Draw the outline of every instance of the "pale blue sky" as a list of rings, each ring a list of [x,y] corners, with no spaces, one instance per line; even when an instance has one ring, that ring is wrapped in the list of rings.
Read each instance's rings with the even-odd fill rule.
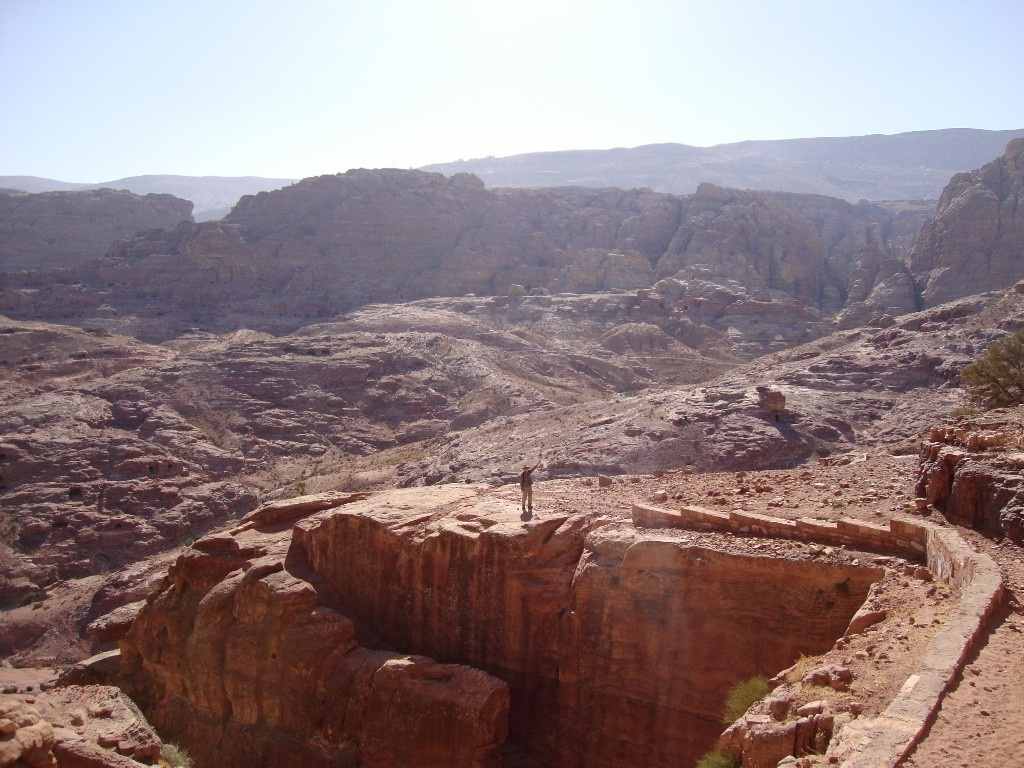
[[[302,177],[362,167],[414,167],[459,159],[567,149],[601,149],[667,142],[704,146],[745,140],[858,135],[960,127],[1004,130],[1024,127],[1024,0],[775,0],[519,0],[515,2],[439,0],[0,0],[0,175],[34,175],[75,182],[96,182],[143,174]]]

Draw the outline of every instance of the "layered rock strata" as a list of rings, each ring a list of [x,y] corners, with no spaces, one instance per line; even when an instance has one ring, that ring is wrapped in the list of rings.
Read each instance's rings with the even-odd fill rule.
[[[821,197],[736,191],[704,185],[692,196],[680,197],[643,190],[592,189],[486,190],[477,178],[463,174],[451,178],[415,171],[359,170],[312,178],[278,191],[243,197],[224,220],[149,231],[113,244],[106,259],[42,281],[9,278],[0,310],[24,319],[102,315],[106,321],[134,315],[143,334],[161,340],[178,335],[190,326],[281,330],[376,302],[392,302],[439,296],[527,294],[537,292],[585,293],[655,287],[699,321],[719,320],[722,327],[754,325],[753,315],[774,312],[777,325],[801,326],[841,309],[849,298],[863,304],[879,280],[889,280],[930,206],[895,211],[880,205],[856,205]],[[912,296],[891,291],[869,303],[868,311],[905,311]]]
[[[924,224],[908,255],[908,265],[915,276],[923,305],[929,307],[971,294],[1003,289],[1024,277],[1024,177],[1024,139],[1015,139],[1009,143],[1003,156],[974,171],[955,175],[942,193],[935,216]]]
[[[1020,408],[995,410],[981,415],[964,417],[955,422],[933,429],[921,447],[921,458],[916,491],[922,510],[938,509],[953,523],[978,530],[992,538],[1005,537],[1018,544],[1024,541],[1024,451],[1024,419]]]
[[[108,686],[71,686],[55,686],[34,694],[16,694],[0,700],[0,768],[50,768],[58,765],[62,768],[135,768],[141,765],[157,765],[161,757],[163,744],[132,702],[118,689]]]
[[[27,270],[64,269],[103,255],[113,242],[145,230],[174,228],[181,220],[192,220],[192,202],[166,194],[135,195],[129,192],[101,189],[81,192],[50,192],[35,194],[0,192],[0,273]]]
[[[811,668],[800,662],[771,679],[772,693],[752,706],[722,734],[719,745],[745,768],[772,768],[777,765],[812,765],[810,757],[796,763],[796,755],[827,755],[827,762],[849,768],[886,768],[900,764],[924,736],[942,702],[970,656],[986,638],[990,619],[1004,600],[1002,573],[992,558],[969,547],[955,531],[905,519],[891,519],[888,528],[849,519],[823,525],[807,519],[792,520],[740,512],[725,514],[694,507],[671,511],[637,503],[632,510],[637,525],[724,531],[758,536],[830,542],[904,554],[913,559],[923,555],[927,567],[905,563],[905,573],[925,582],[937,581],[945,594],[957,593],[958,602],[943,618],[935,617],[926,652],[886,706],[874,716],[859,717],[863,704],[849,695],[855,675],[849,667],[857,659],[867,659],[878,650],[879,638],[866,639],[855,653],[851,645],[887,621],[893,598],[905,603],[905,597],[889,594],[894,572],[888,571],[889,587],[875,581],[869,597],[819,666]],[[877,658],[890,663],[889,653],[881,652]],[[926,592],[929,597],[940,591],[935,585]]]
[[[731,683],[758,673],[775,673],[803,654],[820,653],[841,634],[881,571],[810,561],[735,555],[670,531],[640,531],[630,523],[574,512],[524,520],[507,503],[479,486],[444,486],[433,489],[388,492],[368,498],[324,497],[260,508],[230,532],[201,540],[175,564],[163,586],[149,598],[121,645],[128,686],[161,731],[195,748],[217,745],[217,764],[341,765],[346,758],[367,765],[493,765],[505,736],[550,766],[677,765],[692,761],[717,738],[722,702]]]

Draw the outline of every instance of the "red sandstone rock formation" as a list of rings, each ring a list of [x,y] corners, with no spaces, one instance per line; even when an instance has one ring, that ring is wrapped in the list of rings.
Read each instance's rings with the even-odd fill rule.
[[[934,306],[953,299],[986,291],[1003,289],[1024,278],[1024,181],[1024,139],[1015,139],[1008,144],[1004,155],[978,170],[954,176],[940,198],[936,215],[923,226],[909,254],[909,266],[916,276],[924,306]]]
[[[34,707],[12,699],[0,699],[0,768],[17,768],[21,766],[28,768],[47,768],[58,765],[53,755],[54,734],[52,725],[41,718]]]
[[[325,599],[320,581],[290,544],[292,535],[278,508],[260,509],[231,533],[203,539],[173,567],[163,588],[153,595],[121,645],[133,694],[161,729],[193,748],[200,765],[236,766],[258,764],[287,766],[338,765],[347,759],[369,766],[497,766],[497,748],[505,739],[508,697],[506,684],[488,675],[460,664],[440,664],[424,657],[365,647],[360,627]],[[216,757],[208,756],[206,745],[219,744]]]
[[[1019,544],[1024,540],[1024,447],[1021,443],[1024,432],[1024,415],[1017,409],[997,409],[981,415],[965,417],[947,426],[934,428],[921,448],[921,462],[916,490],[925,510],[929,505],[941,510],[950,521],[979,531],[993,538],[1006,537]]]
[[[552,766],[675,765],[691,761],[717,738],[724,691],[739,678],[783,669],[803,653],[819,653],[843,632],[878,572],[809,562],[740,557],[696,546],[669,532],[645,533],[583,514],[546,516],[524,525],[515,510],[472,487],[443,486],[430,491],[391,492],[365,499],[335,497],[326,501],[337,506],[290,523],[289,518],[308,514],[309,503],[261,508],[231,532],[202,539],[174,567],[121,642],[123,666],[131,692],[162,731],[200,753],[216,743],[218,764],[336,765],[334,754],[380,766],[492,765],[505,735]]]
[[[235,317],[247,317],[246,326],[267,327],[328,316],[371,302],[390,302],[435,296],[507,295],[510,290],[590,293],[612,290],[647,288],[664,279],[676,280],[693,311],[706,321],[733,314],[729,306],[755,300],[758,307],[778,300],[789,325],[802,320],[803,307],[832,314],[846,303],[851,268],[858,259],[858,292],[864,293],[889,272],[862,259],[865,248],[899,261],[913,225],[896,222],[912,216],[865,204],[859,206],[819,197],[725,190],[705,184],[695,196],[678,197],[645,190],[573,189],[488,191],[472,176],[445,177],[416,171],[362,170],[308,179],[280,190],[244,197],[223,221],[150,232],[112,246],[109,258],[64,276],[50,275],[43,286],[20,277],[0,306],[18,317],[65,317],[68,305],[93,313],[105,306],[120,314],[151,314],[154,298],[161,304],[160,339],[175,335],[189,325],[236,326]],[[727,299],[724,303],[706,299],[709,291]]]
[[[72,685],[55,687],[32,695],[21,694],[0,700],[0,765],[4,768],[47,768],[58,765],[62,768],[135,768],[141,764],[152,765],[160,758],[163,744],[145,720],[139,717],[137,708],[116,688],[95,685],[87,687]]]
[[[114,241],[145,230],[172,228],[180,221],[192,219],[192,203],[166,194],[136,195],[128,192],[102,189],[82,192],[51,192],[35,194],[0,192],[0,273],[22,270],[41,270],[72,267],[86,260],[102,256]]]

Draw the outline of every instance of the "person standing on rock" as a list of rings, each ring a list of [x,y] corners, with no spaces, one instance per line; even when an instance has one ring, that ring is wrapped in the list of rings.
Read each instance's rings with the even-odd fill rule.
[[[528,511],[532,513],[532,472],[539,467],[541,463],[541,458],[539,457],[536,463],[531,467],[527,465],[523,465],[520,475],[520,485],[522,493],[522,509],[524,512]]]

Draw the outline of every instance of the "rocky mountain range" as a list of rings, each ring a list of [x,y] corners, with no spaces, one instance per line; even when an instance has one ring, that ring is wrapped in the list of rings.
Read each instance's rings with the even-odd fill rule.
[[[192,202],[193,214],[197,221],[215,220],[226,214],[243,195],[278,189],[297,180],[249,176],[239,177],[160,175],[143,175],[96,183],[74,183],[29,176],[0,176],[0,190],[14,190],[28,193],[113,190],[126,191],[142,196],[153,194],[171,195]]]
[[[243,328],[281,332],[374,302],[392,303],[433,296],[581,293],[654,287],[683,311],[699,317],[744,312],[737,308],[750,301],[831,315],[841,310],[862,314],[913,309],[917,300],[899,264],[930,207],[924,204],[853,205],[829,198],[772,193],[741,192],[705,185],[695,194],[684,198],[641,190],[488,190],[473,176],[446,177],[415,171],[354,171],[309,179],[280,191],[246,197],[221,221],[152,230],[114,244],[106,255],[70,270],[28,270],[8,273],[0,309],[15,316],[40,319],[86,317],[101,309],[131,322],[130,334],[155,340],[176,336],[192,326],[221,331]],[[902,281],[904,290],[875,290],[877,280]]]
[[[691,195],[704,181],[727,188],[819,194],[855,203],[861,201],[936,200],[952,174],[976,168],[1000,154],[1008,141],[1024,136],[1024,129],[1003,131],[950,129],[889,135],[740,142],[705,148],[676,144],[661,144],[630,148],[553,152],[438,163],[420,169],[449,176],[465,172],[477,176],[488,187],[555,187],[564,186],[644,188],[681,195]],[[162,175],[144,175],[96,183],[76,183],[29,176],[0,176],[0,189],[30,193],[108,189],[128,191],[139,195],[168,194],[193,202],[195,221],[211,221],[225,216],[242,196],[279,189],[298,180],[277,178]]]
[[[821,197],[732,191],[706,185],[690,197],[613,190],[487,191],[476,179],[406,171],[361,171],[314,179],[242,200],[223,222],[177,224],[112,242],[105,255],[77,262],[50,255],[75,251],[83,230],[108,235],[107,219],[82,214],[100,200],[153,211],[151,197],[89,192],[16,196],[7,227],[18,232],[50,204],[48,250],[38,248],[37,267],[1,274],[4,428],[3,508],[17,509],[19,540],[36,568],[63,578],[94,571],[113,555],[47,533],[55,517],[104,526],[119,509],[118,530],[153,553],[252,502],[253,495],[231,482],[270,471],[261,487],[356,488],[506,477],[526,446],[548,446],[551,473],[647,472],[685,465],[702,470],[783,467],[871,441],[910,441],[939,410],[957,407],[956,375],[995,334],[1020,324],[1015,298],[975,293],[1020,279],[1021,218],[1017,211],[1024,141],[1014,141],[1001,158],[952,180],[931,220],[916,206],[854,205]],[[991,273],[979,271],[976,258],[934,233],[970,232]],[[771,408],[763,384],[789,405]],[[40,579],[29,579],[13,592],[32,591]],[[923,409],[920,388],[933,391]]]
[[[416,171],[355,171],[310,179],[278,191],[246,197],[221,221],[155,229],[112,245],[104,256],[77,264],[6,272],[0,308],[11,316],[44,320],[109,315],[106,327],[153,341],[174,337],[195,326],[218,332],[246,328],[280,333],[375,302],[391,303],[435,296],[499,296],[651,289],[664,300],[659,306],[700,322],[748,324],[754,315],[795,313],[790,331],[780,316],[774,338],[755,340],[780,348],[826,327],[817,316],[851,327],[880,314],[900,314],[1006,283],[1014,272],[1013,255],[1019,233],[1006,191],[1018,175],[1013,152],[985,172],[1006,175],[1005,180],[959,176],[940,202],[940,214],[951,206],[979,208],[975,239],[991,250],[992,276],[972,287],[957,278],[964,266],[943,267],[940,245],[908,254],[913,238],[931,210],[925,203],[851,204],[825,197],[729,190],[706,184],[686,198],[640,190],[567,188],[547,190],[486,190],[476,177],[461,174],[450,178]],[[20,232],[37,225],[11,216],[8,226]],[[943,279],[952,285],[935,295]]]
[[[0,603],[0,657],[23,670],[69,665],[120,641],[121,654],[91,665],[90,680],[121,681],[161,732],[195,750],[200,764],[410,764],[411,754],[434,755],[418,763],[536,765],[627,764],[631,733],[664,734],[644,747],[645,766],[690,762],[714,740],[730,675],[780,670],[801,655],[823,653],[843,631],[881,569],[919,568],[863,553],[775,548],[803,577],[766,567],[751,543],[659,539],[628,522],[628,505],[640,499],[685,503],[797,515],[859,514],[874,523],[926,510],[1019,544],[1024,501],[1012,476],[958,463],[969,441],[951,429],[926,455],[921,477],[857,479],[856,465],[888,456],[887,472],[916,463],[923,437],[965,405],[957,375],[998,335],[1024,327],[1024,139],[1016,139],[974,171],[954,175],[936,203],[853,203],[817,195],[737,190],[706,183],[689,195],[608,188],[488,189],[477,176],[382,170],[323,176],[243,198],[221,221],[194,222],[186,200],[110,191],[0,194]],[[645,635],[671,656],[696,652],[652,628],[668,626],[644,595],[654,583],[666,601],[692,558],[719,573],[713,583],[765,581],[752,627],[773,620],[774,647],[736,644],[704,681],[708,699],[660,711],[656,703],[694,680],[641,673],[668,658],[615,632],[649,620]],[[540,486],[552,489],[534,514],[518,510],[517,468],[541,457]],[[634,701],[615,692],[627,678],[643,688]],[[699,626],[681,602],[672,619]],[[811,613],[827,594],[835,613]],[[620,652],[644,661],[624,672]],[[725,600],[710,585],[700,604]],[[667,728],[668,711],[691,725]]]
[[[507,157],[492,157],[433,164],[422,169],[447,174],[472,173],[490,187],[612,186],[626,189],[644,186],[660,192],[689,195],[705,182],[730,188],[781,191],[826,195],[851,202],[867,201],[936,199],[953,174],[980,166],[999,154],[1010,140],[1024,136],[1024,129],[1000,131],[951,129],[884,135],[743,142],[704,147],[668,143],[629,148],[532,153]]]
[[[184,219],[191,219],[192,205],[188,201],[165,194],[148,194],[144,196],[104,189],[82,193],[52,192],[36,194],[0,193],[0,271],[7,273],[22,271],[36,272],[49,269],[64,269],[104,255],[113,242],[150,228],[172,227]]]

